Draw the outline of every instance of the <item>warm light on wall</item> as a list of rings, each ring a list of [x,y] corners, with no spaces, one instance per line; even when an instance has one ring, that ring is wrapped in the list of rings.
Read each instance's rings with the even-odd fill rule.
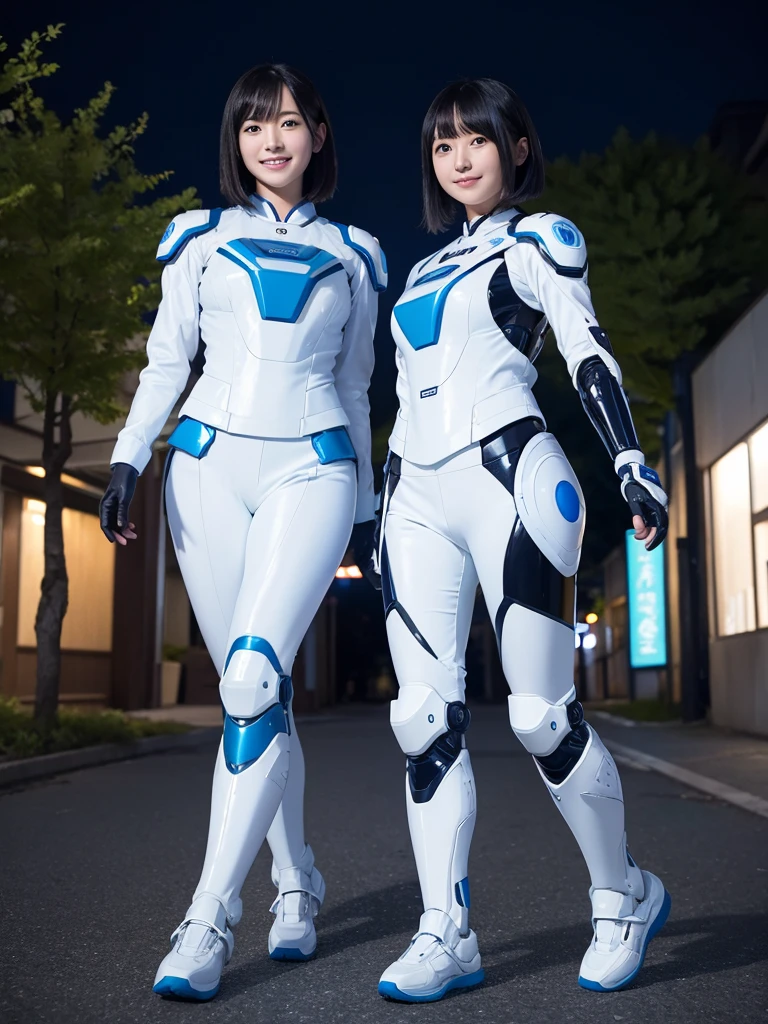
[[[76,478],[66,473],[61,473],[61,480],[63,484],[97,495],[101,495],[101,490]],[[45,478],[45,471],[43,467],[29,465],[24,467],[27,473],[36,477],[41,478]]]
[[[336,579],[360,579],[363,575],[360,569],[355,564],[350,566],[340,566],[335,575]]]

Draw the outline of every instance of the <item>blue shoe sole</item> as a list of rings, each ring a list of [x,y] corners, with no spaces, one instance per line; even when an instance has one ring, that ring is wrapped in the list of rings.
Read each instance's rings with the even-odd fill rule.
[[[284,961],[305,962],[311,960],[315,955],[316,949],[308,953],[303,953],[299,948],[283,947],[278,947],[269,953],[270,958],[277,961]]]
[[[640,956],[640,960],[637,966],[628,976],[612,986],[606,987],[595,981],[579,976],[578,982],[581,987],[594,991],[610,992],[622,989],[630,985],[642,968],[648,945],[652,939],[656,936],[666,922],[671,908],[671,897],[665,889],[665,895],[661,907],[648,932]]]
[[[439,990],[433,994],[425,995],[410,994],[401,990],[393,982],[379,982],[378,991],[381,996],[387,999],[405,1002],[431,1002],[441,1000],[450,990],[461,989],[471,989],[481,984],[485,978],[484,970],[480,969],[472,974],[461,976],[451,980]]]
[[[153,991],[163,996],[173,996],[177,998],[198,1001],[209,1001],[217,995],[220,985],[209,991],[198,991],[191,986],[188,979],[171,976],[166,976],[153,986]]]

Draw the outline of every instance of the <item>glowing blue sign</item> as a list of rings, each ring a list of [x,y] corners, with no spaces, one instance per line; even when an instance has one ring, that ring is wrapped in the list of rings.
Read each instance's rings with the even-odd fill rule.
[[[659,667],[667,665],[665,602],[665,586],[663,544],[649,553],[643,543],[634,539],[634,530],[627,530],[626,537],[630,643],[630,664],[633,669]]]

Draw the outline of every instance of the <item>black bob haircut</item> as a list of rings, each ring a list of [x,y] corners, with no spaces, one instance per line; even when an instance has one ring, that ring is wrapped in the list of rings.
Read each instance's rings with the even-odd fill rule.
[[[239,142],[240,130],[246,120],[272,120],[279,114],[283,85],[287,86],[295,101],[297,110],[308,126],[313,138],[321,122],[326,125],[327,132],[325,141],[319,152],[313,154],[304,173],[303,194],[305,199],[312,202],[321,202],[330,198],[335,190],[337,182],[337,159],[333,136],[325,104],[310,79],[299,71],[285,64],[263,64],[255,67],[243,74],[233,87],[226,104],[222,120],[220,139],[220,190],[231,206],[251,206],[250,196],[257,189],[254,177],[246,168],[240,153]]]
[[[501,164],[503,188],[496,210],[507,208],[538,197],[543,190],[545,181],[544,164],[539,138],[528,111],[514,91],[504,84],[492,79],[464,79],[449,84],[436,96],[425,117],[422,128],[423,224],[432,234],[443,230],[455,219],[459,204],[442,189],[435,174],[431,157],[435,138],[451,139],[468,132],[484,136],[497,146]],[[521,166],[515,166],[512,146],[524,137],[528,139],[529,154]]]

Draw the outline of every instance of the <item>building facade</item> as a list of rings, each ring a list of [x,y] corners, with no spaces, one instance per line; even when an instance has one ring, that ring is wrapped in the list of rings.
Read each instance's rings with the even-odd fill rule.
[[[693,372],[692,379],[696,464],[702,475],[706,550],[707,606],[709,629],[709,684],[712,721],[720,725],[768,735],[768,292],[739,319],[723,339]]]

